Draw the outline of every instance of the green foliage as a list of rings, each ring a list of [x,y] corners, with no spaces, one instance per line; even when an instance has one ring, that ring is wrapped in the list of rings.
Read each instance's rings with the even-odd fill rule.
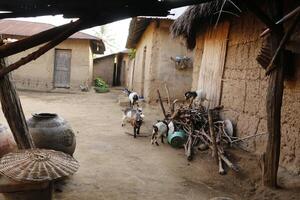
[[[109,87],[107,83],[99,77],[94,80],[95,86],[95,88],[94,88],[96,92],[100,93],[107,92],[109,91]]]
[[[135,58],[136,56],[136,49],[130,49],[129,53],[128,54],[130,60],[131,58],[131,60]]]

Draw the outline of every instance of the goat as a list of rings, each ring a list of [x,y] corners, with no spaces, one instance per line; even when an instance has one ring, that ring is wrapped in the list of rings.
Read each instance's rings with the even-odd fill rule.
[[[195,91],[189,91],[184,94],[186,95],[184,95],[186,100],[191,100],[192,103],[194,100],[200,103],[201,104],[206,100],[207,100],[206,96],[206,92],[205,92],[202,90],[199,90]]]
[[[122,126],[122,127],[125,126],[125,122],[127,121],[128,122],[132,125],[134,133],[134,138],[136,138],[137,134],[138,136],[140,132],[140,128],[143,122],[144,114],[143,116],[142,109],[140,108],[135,109],[133,108],[128,108],[123,111]]]
[[[138,93],[131,91],[126,88],[122,91],[128,96],[129,99],[130,107],[133,107],[135,103],[137,103],[139,99]]]
[[[166,137],[167,139],[168,135],[169,127],[166,121],[159,121],[154,125],[153,126],[153,130],[152,134],[151,143],[153,146],[154,142],[158,147],[159,145],[157,140],[160,138],[161,138],[161,143],[164,143],[164,137]]]

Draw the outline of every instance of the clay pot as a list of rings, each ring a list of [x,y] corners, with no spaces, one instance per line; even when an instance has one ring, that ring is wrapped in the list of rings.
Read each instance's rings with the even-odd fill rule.
[[[27,121],[28,126],[30,134],[31,134],[36,147],[39,148],[52,149],[57,151],[61,151],[68,154],[73,155],[76,145],[76,141],[74,132],[65,120],[56,114],[50,113],[40,113],[38,114],[32,114],[33,117],[28,120]]]
[[[14,139],[12,134],[10,132],[8,128],[2,124],[0,124],[0,158],[6,154],[11,152],[17,149],[17,146]]]

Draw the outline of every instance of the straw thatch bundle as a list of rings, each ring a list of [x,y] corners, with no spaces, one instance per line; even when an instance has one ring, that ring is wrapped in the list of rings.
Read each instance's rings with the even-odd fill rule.
[[[186,44],[189,49],[194,49],[196,42],[196,36],[200,29],[207,25],[211,24],[216,23],[219,12],[221,9],[224,0],[215,0],[210,2],[199,4],[200,5],[191,6],[175,21],[171,27],[171,32],[174,38],[175,37],[181,36],[186,39]],[[226,3],[223,10],[230,11],[234,9],[232,4]],[[222,19],[226,14],[227,13],[222,13]]]

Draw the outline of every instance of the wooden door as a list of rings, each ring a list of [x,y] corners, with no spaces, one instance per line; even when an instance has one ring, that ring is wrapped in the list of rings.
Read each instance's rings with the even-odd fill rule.
[[[54,87],[57,88],[70,88],[70,79],[71,61],[71,50],[67,50],[57,49],[55,51],[55,55],[54,74]]]
[[[220,103],[221,93],[222,79],[225,62],[226,53],[229,28],[229,22],[224,22],[220,24],[215,28],[212,28],[206,32],[204,40],[204,47],[202,59],[200,69],[199,75],[198,88],[206,92],[208,101],[208,102],[204,104],[210,108],[217,107]]]

